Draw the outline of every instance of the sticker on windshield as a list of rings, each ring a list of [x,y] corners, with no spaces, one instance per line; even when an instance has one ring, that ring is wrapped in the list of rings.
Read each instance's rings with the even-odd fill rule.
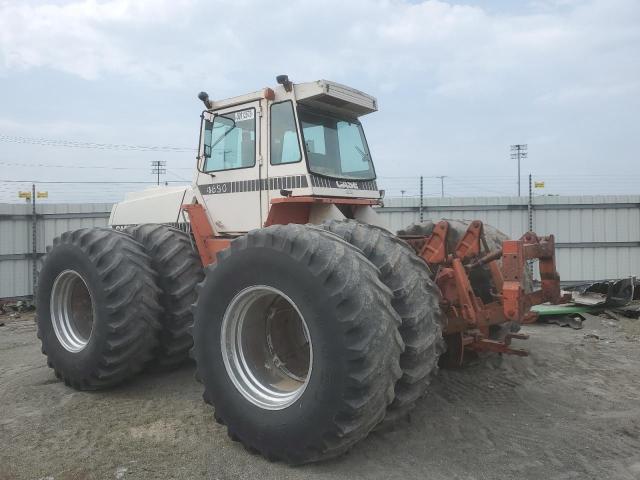
[[[255,119],[254,118],[255,113],[254,109],[247,109],[249,110],[245,110],[239,111],[234,113],[234,122],[238,122]]]

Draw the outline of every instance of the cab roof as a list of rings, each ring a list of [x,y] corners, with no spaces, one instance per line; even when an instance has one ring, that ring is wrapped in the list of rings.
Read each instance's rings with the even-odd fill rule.
[[[338,83],[326,80],[317,80],[317,81],[293,84],[293,92],[286,92],[284,87],[280,85],[272,89],[275,93],[275,101],[281,101],[295,98],[298,103],[311,107],[357,117],[377,111],[377,102],[376,98],[358,90]],[[213,110],[223,109],[257,100],[263,99],[266,89],[213,102]]]

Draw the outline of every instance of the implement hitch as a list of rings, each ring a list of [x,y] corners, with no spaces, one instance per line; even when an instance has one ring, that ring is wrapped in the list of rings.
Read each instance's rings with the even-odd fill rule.
[[[540,237],[530,231],[517,240],[506,240],[502,242],[502,248],[491,251],[484,236],[483,222],[477,220],[472,222],[452,252],[446,249],[450,226],[448,221],[444,220],[436,224],[430,236],[402,236],[431,267],[435,281],[441,293],[441,307],[447,318],[447,324],[444,330],[448,351],[443,360],[447,366],[461,365],[465,351],[481,352],[487,351],[524,356],[528,355],[528,351],[511,347],[511,339],[525,340],[529,336],[516,333],[520,324],[534,322],[537,316],[530,310],[533,305],[547,302],[558,303],[564,300],[561,296],[559,275],[556,270],[554,236]],[[528,269],[530,260],[538,260],[542,288],[534,290]],[[475,269],[482,269],[487,272],[482,281],[491,285],[479,285],[477,280],[472,280]],[[480,287],[486,292],[482,297],[477,291]]]

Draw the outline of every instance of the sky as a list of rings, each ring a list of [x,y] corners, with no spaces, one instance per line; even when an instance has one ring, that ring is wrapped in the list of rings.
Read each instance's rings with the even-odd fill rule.
[[[640,161],[637,154],[640,137],[640,4],[639,0],[469,0],[460,2],[385,0],[261,1],[239,0],[80,0],[70,1],[0,0],[0,202],[19,201],[16,193],[29,187],[31,181],[79,183],[38,183],[37,189],[49,192],[48,202],[120,201],[125,191],[143,188],[143,184],[90,182],[151,182],[150,161],[167,161],[167,182],[191,181],[202,105],[195,96],[204,89],[216,100],[275,85],[275,75],[286,73],[295,83],[325,78],[360,89],[378,98],[380,111],[362,118],[381,187],[393,196],[418,194],[418,176],[424,176],[426,196],[440,196],[440,176],[444,176],[445,196],[514,195],[517,191],[516,163],[510,157],[510,144],[528,144],[528,157],[522,161],[522,184],[525,191],[528,173],[546,185],[535,194],[640,194]]]

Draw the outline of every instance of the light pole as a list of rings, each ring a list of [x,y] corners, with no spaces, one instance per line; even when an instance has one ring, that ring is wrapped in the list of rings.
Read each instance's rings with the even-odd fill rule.
[[[517,159],[517,174],[518,196],[521,196],[521,183],[520,179],[521,173],[520,175],[521,168],[520,164],[521,160],[527,158],[527,152],[528,144],[516,144],[510,146],[511,151],[511,155],[510,155],[512,159]]]
[[[27,191],[20,191],[17,197],[26,199],[26,201],[31,203],[32,209],[32,219],[31,232],[32,236],[31,243],[32,250],[31,255],[32,277],[32,292],[34,303],[35,301],[37,282],[37,260],[38,256],[37,249],[37,225],[36,202],[36,198],[48,198],[48,192],[36,192],[35,182],[32,186],[31,192]]]
[[[441,181],[441,197],[444,197],[444,178],[448,177],[443,175],[441,176],[436,176],[437,179],[438,177]]]

